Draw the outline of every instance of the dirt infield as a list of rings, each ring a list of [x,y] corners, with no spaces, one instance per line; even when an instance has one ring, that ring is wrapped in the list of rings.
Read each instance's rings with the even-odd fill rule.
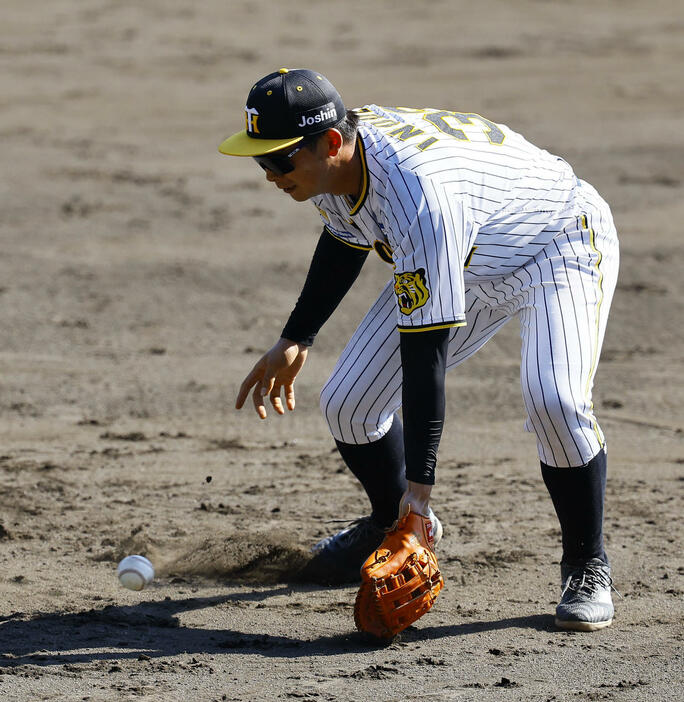
[[[484,701],[682,700],[682,475],[684,427],[683,348],[684,95],[684,9],[675,0],[417,2],[179,2],[175,0],[54,0],[41,4],[4,0],[0,68],[0,199],[0,696],[5,700],[163,700]],[[318,410],[318,392],[346,340],[388,275],[385,263],[370,259],[357,284],[323,331],[300,378],[295,414],[260,422],[253,413],[232,409],[238,385],[260,354],[274,342],[299,292],[320,227],[314,207],[297,204],[268,184],[252,161],[222,157],[215,150],[222,138],[241,127],[244,98],[254,79],[281,66],[317,68],[331,79],[351,107],[368,103],[434,107],[481,113],[568,160],[611,203],[621,241],[621,272],[596,383],[595,405],[610,446],[606,530],[617,590],[615,625],[592,635],[556,631],[552,615],[558,593],[559,529],[540,476],[533,438],[522,430],[517,324],[510,324],[476,357],[449,377],[448,416],[433,504],[446,529],[439,554],[447,585],[433,610],[388,647],[372,647],[354,632],[352,613],[355,587],[326,588],[296,581],[311,542],[367,510],[363,496],[340,461]],[[142,593],[127,592],[116,582],[116,562],[128,553],[146,553],[158,567],[155,583]]]

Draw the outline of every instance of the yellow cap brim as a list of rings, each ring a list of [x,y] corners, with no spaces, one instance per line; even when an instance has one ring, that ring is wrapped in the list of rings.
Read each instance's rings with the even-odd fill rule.
[[[247,131],[241,131],[225,139],[218,147],[219,152],[226,155],[241,156],[256,156],[268,154],[288,147],[301,141],[303,137],[300,136],[286,139],[261,139],[248,136]]]

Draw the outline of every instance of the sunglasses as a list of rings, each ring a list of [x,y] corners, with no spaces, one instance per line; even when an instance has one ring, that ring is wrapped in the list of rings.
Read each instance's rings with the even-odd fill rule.
[[[286,174],[294,170],[295,168],[290,159],[306,145],[307,140],[301,140],[295,148],[286,154],[278,153],[255,156],[253,158],[265,171],[269,171],[278,176]]]

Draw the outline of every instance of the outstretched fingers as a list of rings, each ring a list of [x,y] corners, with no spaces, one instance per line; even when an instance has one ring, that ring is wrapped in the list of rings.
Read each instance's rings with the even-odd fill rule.
[[[267,415],[265,404],[265,398],[274,392],[275,381],[275,377],[272,375],[264,373],[264,377],[262,378],[261,382],[256,385],[252,394],[254,406],[258,416],[262,419],[266,419]],[[277,412],[278,409],[271,396],[271,401]],[[279,412],[282,413],[282,405]]]
[[[276,385],[270,393],[270,397],[271,403],[277,413],[282,415],[285,413],[280,395],[281,389],[281,385]]]
[[[285,392],[286,405],[289,411],[293,411],[295,408],[295,403],[294,382],[284,384]]]
[[[239,390],[235,405],[236,409],[241,409],[251,389],[256,383],[259,388],[263,372],[259,367],[256,366],[249,374],[242,383]]]
[[[268,378],[257,384],[253,391],[252,396],[255,410],[260,418],[264,420],[267,416],[266,405],[266,397],[268,397],[272,406],[277,413],[281,415],[285,415],[285,410],[281,393],[284,388],[285,394],[285,405],[291,412],[295,407],[295,401],[294,388],[292,383],[283,385],[274,378]]]
[[[260,393],[262,393],[262,389],[260,384],[257,384],[252,393],[252,397],[255,410],[261,419],[266,419],[267,415],[265,405],[264,396]]]
[[[240,386],[236,400],[236,409],[241,409],[251,391],[253,405],[258,416],[262,419],[266,419],[266,395],[277,414],[285,415],[285,407],[292,412],[295,406],[294,379],[306,360],[306,349],[286,340],[282,339],[260,359]]]

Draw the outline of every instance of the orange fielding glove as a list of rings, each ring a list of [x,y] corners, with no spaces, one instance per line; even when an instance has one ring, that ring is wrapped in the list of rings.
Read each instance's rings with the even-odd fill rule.
[[[435,554],[431,519],[412,512],[410,511],[387,533],[383,542],[365,562],[361,569],[362,583],[355,601],[354,617],[358,630],[382,639],[390,639],[402,631],[430,610],[444,583]]]

